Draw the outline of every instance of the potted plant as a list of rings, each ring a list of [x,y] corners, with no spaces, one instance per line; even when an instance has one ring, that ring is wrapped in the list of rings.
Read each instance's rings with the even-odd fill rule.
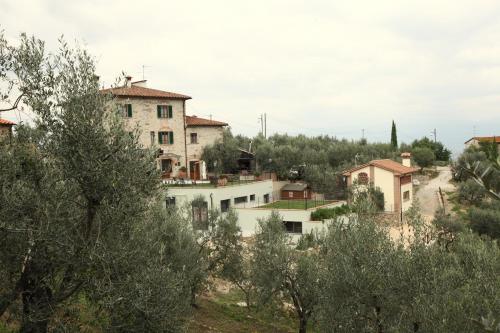
[[[177,177],[182,178],[186,178],[187,172],[187,168],[185,166],[181,166],[183,167],[180,167],[178,172]]]
[[[218,180],[218,186],[226,186],[228,181],[227,176],[225,175],[221,175]]]

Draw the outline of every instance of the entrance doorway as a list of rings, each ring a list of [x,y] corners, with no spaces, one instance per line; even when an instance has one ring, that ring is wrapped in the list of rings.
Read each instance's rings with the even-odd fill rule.
[[[191,161],[189,162],[190,178],[193,180],[199,180],[201,179],[200,168],[200,162],[198,161]]]

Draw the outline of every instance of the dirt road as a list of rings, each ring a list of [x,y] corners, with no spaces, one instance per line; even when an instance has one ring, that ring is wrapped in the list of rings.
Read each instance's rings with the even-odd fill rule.
[[[432,219],[436,210],[440,207],[439,202],[438,192],[440,186],[443,192],[455,190],[455,186],[448,181],[452,178],[451,169],[447,165],[446,167],[437,167],[437,171],[439,171],[439,176],[435,178],[430,180],[427,184],[422,184],[415,194],[419,201],[422,213],[427,219]]]

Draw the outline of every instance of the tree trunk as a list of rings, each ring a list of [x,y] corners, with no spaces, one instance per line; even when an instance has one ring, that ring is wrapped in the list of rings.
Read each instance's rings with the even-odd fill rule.
[[[249,311],[250,311],[251,306],[250,305],[250,294],[249,292],[245,292],[246,302],[248,312]]]
[[[308,320],[305,316],[301,316],[300,318],[299,329],[299,333],[306,333],[307,329],[307,324]]]
[[[32,289],[23,291],[22,295],[23,311],[22,325],[20,329],[20,333],[46,333],[48,329],[48,321],[52,313],[52,308],[50,304],[51,298],[51,289],[44,285],[36,286]]]

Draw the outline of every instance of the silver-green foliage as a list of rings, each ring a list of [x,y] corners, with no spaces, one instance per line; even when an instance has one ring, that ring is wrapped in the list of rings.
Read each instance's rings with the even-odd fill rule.
[[[299,321],[299,332],[306,332],[309,320],[314,313],[319,297],[319,270],[320,264],[318,252],[313,249],[302,251],[298,250],[291,245],[291,239],[284,229],[282,219],[277,212],[273,212],[270,217],[259,222],[260,229],[255,237],[252,260],[253,270],[253,280],[257,290],[257,294],[261,302],[268,302],[274,298],[292,304]]]
[[[446,242],[438,241],[439,234],[419,217],[417,210],[413,208],[407,220],[416,234],[404,242],[394,243],[387,232],[379,227],[366,215],[347,227],[334,227],[329,229],[323,252],[325,256],[321,282],[323,290],[317,312],[317,322],[322,332],[455,332],[459,331],[482,332],[485,328],[477,323],[484,317],[500,312],[500,253],[498,245],[494,242],[484,241],[469,232],[458,233]]]
[[[158,223],[158,216],[151,216],[160,185],[154,163],[154,152],[142,148],[138,143],[138,132],[126,133],[120,118],[115,114],[112,99],[100,92],[93,59],[83,50],[70,48],[62,40],[58,54],[47,54],[41,41],[21,35],[19,47],[10,46],[0,35],[0,78],[7,88],[1,95],[6,102],[6,95],[19,93],[17,100],[30,108],[36,116],[35,127],[19,126],[11,142],[3,140],[0,149],[0,316],[8,310],[14,314],[18,313],[22,332],[44,332],[51,328],[64,331],[67,324],[60,316],[68,307],[86,299],[106,318],[101,324],[104,331],[129,332],[135,331],[166,332],[178,330],[186,311],[183,283],[190,276],[181,264],[173,265],[173,259],[162,249],[163,243],[168,243],[168,234],[179,238],[178,231],[167,231],[179,225]]]

